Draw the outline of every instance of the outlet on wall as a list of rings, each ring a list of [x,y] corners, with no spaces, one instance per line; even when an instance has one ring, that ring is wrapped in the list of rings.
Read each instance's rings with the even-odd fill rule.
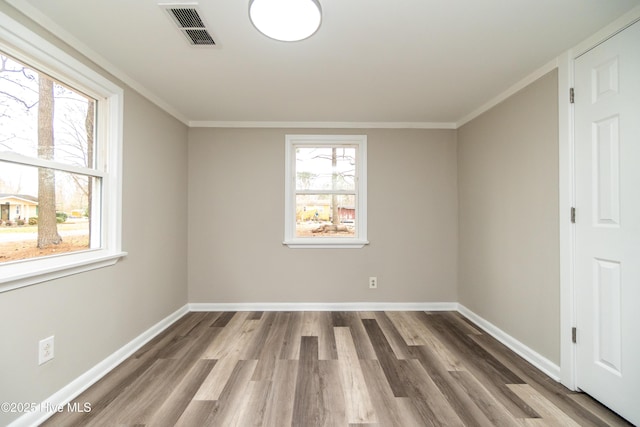
[[[50,336],[39,341],[39,346],[38,356],[39,366],[50,360],[54,358],[54,336]]]
[[[372,289],[377,289],[378,284],[377,279],[377,277],[369,277],[369,288]]]

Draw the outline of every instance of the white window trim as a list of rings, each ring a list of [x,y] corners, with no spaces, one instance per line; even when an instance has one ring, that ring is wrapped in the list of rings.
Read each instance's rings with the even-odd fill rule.
[[[0,293],[11,290],[115,264],[119,259],[127,255],[121,248],[121,216],[123,113],[123,89],[0,11],[0,49],[19,59],[26,56],[30,65],[60,81],[71,80],[89,95],[99,99],[99,104],[97,121],[104,124],[98,128],[98,141],[108,141],[106,150],[100,155],[108,167],[96,170],[96,175],[103,178],[101,211],[102,231],[102,248],[6,263],[0,265]],[[2,156],[13,162],[20,159],[10,153]],[[72,171],[73,167],[66,165],[61,168]],[[105,149],[104,145],[98,149]]]
[[[285,235],[283,244],[291,248],[311,248],[322,249],[345,248],[361,248],[368,244],[367,235],[367,135],[285,135],[285,142]],[[333,238],[325,237],[306,238],[296,237],[295,232],[296,221],[295,210],[296,206],[295,195],[295,159],[294,146],[305,145],[317,146],[325,144],[348,144],[357,146],[358,170],[356,212],[357,218],[356,237]]]

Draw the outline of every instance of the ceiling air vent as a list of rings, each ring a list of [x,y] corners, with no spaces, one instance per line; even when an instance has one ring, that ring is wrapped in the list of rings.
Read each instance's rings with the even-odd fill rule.
[[[200,16],[197,9],[193,7],[170,5],[162,5],[179,29],[185,36],[191,45],[198,46],[215,46],[215,42],[206,28],[204,23]]]

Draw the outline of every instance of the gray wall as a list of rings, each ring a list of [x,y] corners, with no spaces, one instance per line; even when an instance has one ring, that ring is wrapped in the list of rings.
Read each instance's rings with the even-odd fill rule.
[[[558,141],[557,72],[553,71],[459,129],[458,136],[459,238],[459,302],[558,365],[560,361],[559,326],[560,311],[559,294]]]
[[[123,190],[123,249],[130,255],[113,266],[0,294],[0,402],[41,402],[165,317],[187,303],[187,292],[185,281],[187,274],[186,246],[187,166],[187,128],[133,91],[125,87]],[[38,340],[55,334],[55,359],[38,367],[37,352]],[[0,425],[5,425],[20,414],[0,413]],[[16,13],[1,1],[0,8],[3,12]]]
[[[130,255],[114,266],[0,294],[0,401],[40,402],[186,303],[281,302],[459,302],[552,361],[559,364],[559,314],[557,74],[553,71],[458,130],[188,129],[129,88],[125,88],[123,211],[123,248]],[[284,134],[288,133],[368,134],[368,168],[369,245],[362,249],[290,249],[283,245]],[[37,365],[37,341],[52,334],[56,336],[56,359],[42,366]],[[0,1],[0,9],[19,18],[49,39],[46,33]],[[368,290],[367,277],[376,275],[379,280],[379,290]],[[8,422],[18,414],[0,414],[0,425]],[[68,46],[59,46],[77,56]]]
[[[455,130],[381,130],[189,129],[189,301],[193,303],[274,302],[450,302],[457,300],[457,199]],[[284,234],[284,142],[286,133],[310,134],[325,133],[341,134],[352,133],[368,135],[368,237],[371,244],[361,249],[291,249],[282,245]],[[379,290],[368,290],[368,276],[378,276]]]

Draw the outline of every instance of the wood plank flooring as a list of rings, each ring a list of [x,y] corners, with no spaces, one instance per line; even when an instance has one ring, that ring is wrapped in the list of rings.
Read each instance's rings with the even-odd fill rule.
[[[73,401],[91,405],[91,412],[60,412],[43,425],[58,426],[305,426],[614,426],[631,425],[586,395],[571,392],[539,371],[455,312],[194,312],[186,315]]]

